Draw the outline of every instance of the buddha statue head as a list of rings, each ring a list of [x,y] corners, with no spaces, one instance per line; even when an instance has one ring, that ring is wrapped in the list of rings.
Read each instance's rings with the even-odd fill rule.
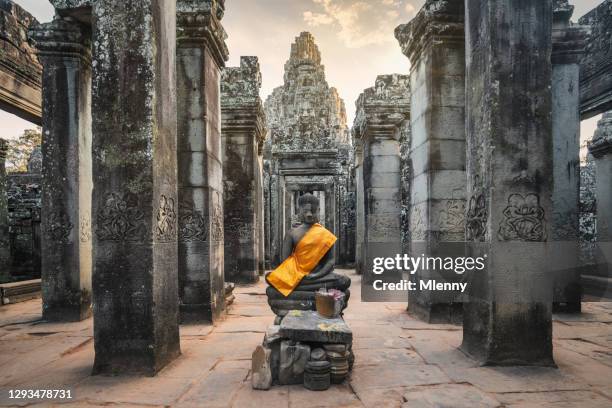
[[[299,217],[301,222],[307,225],[312,225],[319,222],[319,199],[315,196],[309,193],[299,196],[298,202],[299,212]]]

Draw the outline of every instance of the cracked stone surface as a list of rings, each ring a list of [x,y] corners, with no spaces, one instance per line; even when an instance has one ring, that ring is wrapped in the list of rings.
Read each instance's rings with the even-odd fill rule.
[[[227,317],[216,325],[181,325],[181,356],[154,377],[126,377],[90,376],[93,360],[92,319],[76,323],[46,323],[41,320],[41,301],[35,300],[0,307],[0,406],[50,406],[42,401],[9,401],[6,390],[13,388],[71,388],[75,399],[54,406],[79,407],[124,406],[167,407],[395,407],[537,407],[559,408],[568,407],[612,407],[612,303],[584,303],[582,315],[554,315],[555,361],[559,368],[510,367],[481,367],[458,350],[463,337],[460,326],[421,324],[406,314],[404,303],[360,303],[359,278],[352,270],[341,270],[353,279],[353,299],[344,316],[353,331],[356,360],[351,379],[324,392],[309,391],[300,386],[274,386],[268,391],[252,390],[251,385],[251,354],[275,318],[265,300],[265,282],[235,289],[236,299]]]

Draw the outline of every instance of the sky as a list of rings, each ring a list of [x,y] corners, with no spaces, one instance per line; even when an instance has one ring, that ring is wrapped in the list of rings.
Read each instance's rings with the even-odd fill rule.
[[[408,22],[423,5],[424,0],[226,0],[226,12],[222,22],[228,34],[227,42],[230,52],[229,66],[239,66],[240,56],[254,55],[259,57],[263,81],[261,93],[263,101],[270,94],[273,88],[282,85],[284,65],[289,56],[290,45],[301,31],[309,31],[313,34],[321,52],[329,85],[337,88],[345,102],[350,127],[355,113],[355,101],[363,89],[373,86],[377,75],[395,73],[408,73],[410,66],[408,59],[402,54],[394,35],[394,30],[397,25]],[[33,125],[9,114],[0,111],[1,137],[14,138]],[[53,8],[47,0],[14,0],[42,22],[52,20]],[[602,0],[570,0],[575,6],[573,21],[598,5]],[[590,139],[600,116],[582,122],[582,138]]]

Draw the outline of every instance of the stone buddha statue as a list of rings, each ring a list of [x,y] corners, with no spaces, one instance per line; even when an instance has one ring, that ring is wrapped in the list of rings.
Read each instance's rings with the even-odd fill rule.
[[[282,317],[290,310],[316,310],[315,301],[315,292],[322,288],[327,289],[336,289],[345,293],[345,308],[348,303],[348,299],[350,295],[349,288],[351,281],[349,277],[334,273],[335,262],[333,251],[333,246],[337,238],[329,231],[319,224],[319,199],[311,194],[305,194],[300,197],[298,201],[300,219],[302,223],[286,233],[282,247],[283,264],[265,276],[269,286],[266,291],[269,305],[275,314]]]

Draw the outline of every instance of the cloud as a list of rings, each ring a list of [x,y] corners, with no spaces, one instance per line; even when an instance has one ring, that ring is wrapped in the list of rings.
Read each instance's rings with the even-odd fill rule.
[[[405,6],[405,8],[406,12],[410,15],[414,15],[416,12],[416,8],[413,4],[407,3]]]
[[[303,13],[304,20],[309,26],[316,27],[316,26],[332,24],[335,20],[331,16],[324,13],[314,13],[310,11],[307,11]]]
[[[303,12],[304,23],[312,27],[327,25],[337,28],[337,37],[349,48],[360,48],[365,46],[396,42],[393,35],[393,29],[402,22],[401,13],[401,0],[312,0],[314,9]]]

